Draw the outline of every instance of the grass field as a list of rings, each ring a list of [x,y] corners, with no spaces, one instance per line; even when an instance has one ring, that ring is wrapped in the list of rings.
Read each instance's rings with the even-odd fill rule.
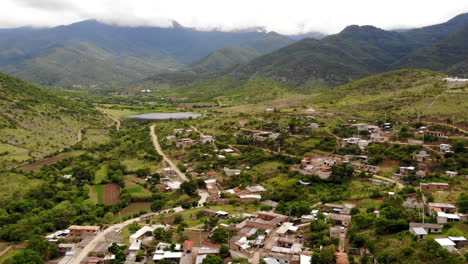
[[[39,184],[43,181],[42,180],[36,179],[30,179],[23,175],[8,172],[0,173],[0,200],[11,199],[17,197],[21,195],[30,188]]]
[[[108,170],[107,165],[103,164],[101,164],[100,169],[96,171],[95,176],[94,184],[99,184],[104,180],[107,178],[107,174]]]
[[[86,149],[86,147],[91,147],[95,145],[102,144],[106,143],[110,141],[110,137],[108,135],[108,131],[104,129],[88,129],[84,135],[83,138],[83,145]]]
[[[151,210],[151,202],[133,202],[122,210],[120,213],[122,217],[123,217],[137,213],[141,211],[146,211],[150,212]]]
[[[130,180],[132,179],[127,177],[125,179],[125,188],[132,196],[133,197],[141,199],[151,197],[151,192],[147,189],[141,186],[134,181]]]
[[[79,150],[77,151],[73,151],[65,153],[62,153],[58,155],[51,157],[46,158],[39,160],[36,162],[24,165],[25,166],[20,167],[20,169],[27,171],[36,170],[41,168],[44,166],[49,165],[67,158],[81,155],[82,154],[86,152]]]
[[[23,250],[24,249],[11,249],[10,251],[1,257],[0,258],[0,264],[5,263],[6,260],[14,256]]]
[[[95,185],[91,188],[94,195],[90,195],[91,197],[95,197],[95,202],[101,204],[103,203],[104,197],[104,188],[102,184],[98,184],[100,185]]]

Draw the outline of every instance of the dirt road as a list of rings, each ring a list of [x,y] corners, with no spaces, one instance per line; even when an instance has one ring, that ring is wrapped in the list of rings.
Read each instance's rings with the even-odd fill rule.
[[[116,130],[119,131],[121,126],[121,120],[118,118],[111,115],[103,109],[98,107],[96,107],[96,109],[108,116],[108,117],[114,121],[116,126]]]
[[[169,164],[169,165],[183,181],[188,181],[188,179],[185,174],[181,172],[174,162],[165,155],[159,143],[157,135],[155,133],[155,125],[152,125],[150,128],[150,133],[153,143],[154,147],[158,154],[162,156],[165,162]]]
[[[397,181],[396,180],[381,176],[377,175],[373,175],[374,178],[378,178],[378,179],[390,182],[395,183],[399,189],[401,189],[405,186],[403,184]]]

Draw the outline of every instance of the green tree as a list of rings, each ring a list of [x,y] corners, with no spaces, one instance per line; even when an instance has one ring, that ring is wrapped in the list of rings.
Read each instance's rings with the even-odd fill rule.
[[[457,200],[457,204],[459,208],[459,212],[462,213],[468,213],[468,194],[466,193],[461,193]]]
[[[213,216],[208,218],[204,221],[204,230],[207,231],[211,231],[218,223],[219,219],[216,217]]]
[[[340,164],[332,166],[332,172],[330,177],[330,181],[337,183],[341,183],[345,182],[349,180],[353,177],[354,172],[354,168],[352,166],[345,163]]]
[[[335,264],[336,259],[335,252],[335,247],[334,245],[331,245],[324,247],[321,250],[315,251],[311,260],[311,264]]]
[[[187,194],[191,196],[195,194],[197,190],[198,186],[196,182],[192,181],[184,181],[180,186],[181,190]]]
[[[49,260],[58,257],[59,254],[59,250],[57,245],[51,243],[45,239],[41,236],[36,235],[32,237],[31,237],[27,244],[27,248],[32,250],[40,254],[44,260]]]
[[[201,263],[204,264],[224,264],[223,259],[218,256],[214,255],[207,255],[203,260]]]
[[[8,259],[3,263],[8,264],[42,264],[45,262],[44,261],[40,255],[35,251],[30,249],[26,249]]]

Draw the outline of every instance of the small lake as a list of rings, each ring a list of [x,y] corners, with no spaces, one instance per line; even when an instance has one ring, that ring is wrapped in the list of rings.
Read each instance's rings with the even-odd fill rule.
[[[189,112],[180,112],[176,113],[153,113],[135,115],[127,116],[124,117],[129,119],[146,120],[162,120],[160,121],[169,120],[176,120],[191,119],[189,118],[195,119],[201,117],[202,115]]]

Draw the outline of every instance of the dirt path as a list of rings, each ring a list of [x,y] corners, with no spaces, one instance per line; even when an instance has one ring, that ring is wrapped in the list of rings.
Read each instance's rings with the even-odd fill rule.
[[[82,141],[82,134],[83,136],[81,128],[78,132],[77,136],[77,140],[76,144]]]
[[[96,107],[96,109],[108,116],[108,117],[114,121],[116,126],[116,130],[119,131],[121,126],[121,120],[118,118],[111,115],[103,109],[98,107]]]
[[[378,179],[390,182],[395,183],[399,189],[401,189],[405,186],[403,184],[397,181],[396,180],[381,176],[377,175],[373,175],[374,178],[378,178]]]
[[[150,133],[155,149],[159,155],[161,155],[166,163],[170,164],[169,165],[177,174],[183,181],[188,181],[188,179],[185,174],[181,172],[174,162],[165,155],[159,143],[157,135],[155,133],[155,125],[152,125],[150,128]]]

